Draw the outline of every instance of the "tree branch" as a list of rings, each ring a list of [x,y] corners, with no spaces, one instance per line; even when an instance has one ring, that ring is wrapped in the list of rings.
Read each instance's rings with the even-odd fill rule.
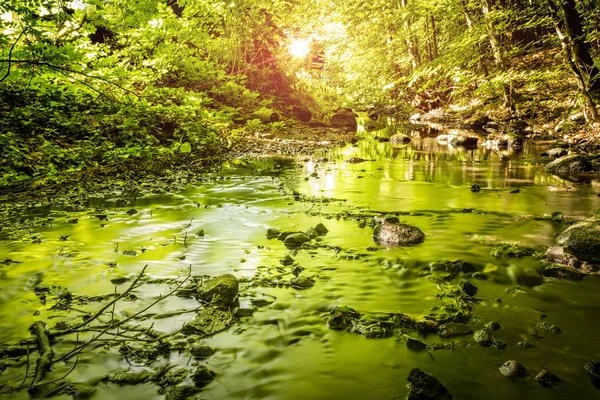
[[[133,91],[125,88],[103,77],[91,75],[85,73],[80,71],[74,70],[70,68],[56,65],[44,61],[28,60],[11,60],[9,56],[9,59],[1,59],[0,63],[9,63],[9,69],[11,64],[20,63],[43,66],[53,69],[81,75],[85,77],[102,81],[118,88],[122,90],[127,93],[131,94],[139,98],[139,95]]]
[[[13,61],[11,61],[12,57],[12,53],[14,49],[14,48],[20,39],[26,32],[29,28],[29,26],[27,26],[19,35],[15,41],[12,45],[9,51],[8,60],[2,61],[4,62],[8,62],[7,72],[6,73],[2,79],[0,79],[0,82],[4,81],[9,75],[10,74],[11,66]]]

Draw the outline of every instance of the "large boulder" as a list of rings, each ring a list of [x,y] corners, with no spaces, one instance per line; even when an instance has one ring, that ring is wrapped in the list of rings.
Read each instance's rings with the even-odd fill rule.
[[[425,234],[418,228],[414,226],[406,224],[394,223],[385,221],[375,227],[373,235],[375,242],[381,245],[396,246],[406,246],[420,243],[424,240]]]
[[[239,289],[238,279],[234,276],[230,274],[224,274],[211,279],[200,288],[198,292],[198,299],[209,304],[223,306],[232,305],[237,298]]]
[[[562,177],[569,178],[577,177],[583,173],[592,170],[592,165],[584,155],[576,154],[566,155],[551,162],[545,166],[546,170],[552,174]]]
[[[335,127],[346,127],[356,129],[357,126],[356,115],[355,113],[346,111],[347,110],[343,110],[335,113],[330,116],[330,124]]]
[[[559,245],[563,246],[566,251],[580,260],[595,264],[600,264],[600,224],[595,221],[584,221],[571,226],[565,230],[559,237],[558,241]]]

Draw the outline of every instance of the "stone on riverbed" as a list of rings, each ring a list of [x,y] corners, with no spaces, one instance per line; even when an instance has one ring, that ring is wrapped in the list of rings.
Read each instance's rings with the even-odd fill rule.
[[[281,232],[279,229],[275,228],[268,228],[266,234],[266,238],[269,239],[277,238],[281,233]]]
[[[450,261],[452,260],[447,260],[445,261],[440,261],[430,264],[430,269],[433,271],[440,271],[452,273],[456,274],[459,273],[470,273],[477,272],[483,270],[483,267],[479,266],[467,261],[459,260]]]
[[[554,374],[546,369],[542,369],[535,377],[535,380],[539,382],[542,386],[547,388],[551,388],[555,386],[562,381],[559,377]]]
[[[506,377],[510,379],[521,379],[529,375],[526,369],[522,364],[515,360],[509,360],[502,365],[499,369],[501,374]]]
[[[384,221],[375,228],[373,235],[375,242],[381,245],[396,246],[406,246],[420,243],[424,240],[425,234],[418,228],[414,226],[406,224],[390,223],[391,222]]]
[[[294,248],[299,247],[306,242],[311,241],[310,237],[303,233],[297,232],[299,233],[293,233],[287,236],[284,241],[284,245],[289,248]]]
[[[574,256],[581,261],[585,261],[596,264],[600,263],[600,224],[592,221],[584,221],[571,226],[562,233],[558,239],[558,243],[565,248],[566,251]]]
[[[592,170],[592,165],[589,161],[588,158],[580,154],[571,154],[559,158],[551,162],[545,166],[545,169],[552,174],[565,178],[578,178],[582,173],[587,172]]]
[[[211,279],[200,288],[198,294],[198,299],[209,304],[225,306],[230,305],[237,299],[239,288],[238,279],[234,276],[230,274],[224,274]]]
[[[584,278],[585,274],[572,267],[570,267],[559,265],[554,265],[550,266],[544,266],[542,269],[542,275],[546,277],[551,277],[578,280]]]
[[[461,336],[470,334],[473,332],[472,328],[463,323],[451,322],[449,323],[443,324],[438,327],[438,334],[443,337],[449,338],[450,337]]]
[[[430,375],[417,368],[413,368],[410,372],[407,378],[409,382],[409,392],[406,400],[450,400],[453,398],[449,391],[442,384],[437,378],[432,375]]]
[[[202,309],[197,313],[194,319],[183,326],[181,330],[183,334],[194,334],[202,336],[209,336],[229,328],[233,323],[237,321],[237,317],[229,310],[222,307],[210,306]]]
[[[360,314],[355,310],[347,306],[337,306],[331,311],[330,316],[328,320],[328,326],[332,329],[339,330],[343,330],[352,327],[353,323],[356,319],[360,318]]]
[[[489,329],[485,328],[474,333],[474,340],[482,346],[487,347],[491,346],[493,343],[493,336]]]
[[[518,243],[502,243],[494,248],[491,253],[493,257],[506,259],[511,258],[521,258],[531,256],[535,254],[535,249],[522,245]]]

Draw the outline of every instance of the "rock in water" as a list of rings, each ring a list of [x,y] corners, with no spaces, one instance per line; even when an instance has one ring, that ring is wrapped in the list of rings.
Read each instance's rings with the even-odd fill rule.
[[[328,321],[328,325],[331,329],[340,330],[346,329],[352,327],[354,321],[360,318],[360,314],[355,310],[347,306],[337,306],[331,311],[330,316]]]
[[[582,261],[586,261],[592,263],[600,263],[600,224],[589,221],[585,221],[571,226],[567,229],[559,236],[558,243],[564,247],[566,251]]]
[[[443,337],[450,337],[461,336],[469,334],[473,332],[472,328],[467,325],[463,323],[449,322],[450,323],[443,324],[438,327],[438,334]]]
[[[212,306],[201,309],[196,315],[195,319],[184,325],[181,331],[185,334],[195,334],[202,337],[209,336],[226,329],[237,321],[237,317],[226,308]]]
[[[529,375],[526,369],[522,364],[515,360],[509,360],[502,365],[499,369],[501,374],[506,377],[512,379],[520,379]]]
[[[238,281],[236,277],[230,274],[225,274],[212,278],[199,289],[198,299],[204,302],[214,305],[219,305],[224,306],[231,305],[237,298],[239,287]]]
[[[284,245],[289,248],[294,248],[299,247],[306,242],[310,241],[310,240],[309,236],[304,233],[292,233],[286,237],[284,241]]]
[[[409,381],[409,392],[406,400],[451,400],[453,397],[437,378],[424,372],[417,368],[413,368],[406,379]]]
[[[559,377],[554,374],[546,369],[542,369],[535,377],[535,380],[539,382],[542,386],[547,388],[551,388],[555,386],[562,381]]]
[[[406,246],[420,243],[424,240],[425,234],[418,228],[414,226],[406,224],[391,223],[384,221],[375,228],[373,235],[375,242],[381,245],[396,246]]]
[[[578,154],[573,154],[561,157],[553,161],[545,166],[547,171],[554,175],[567,178],[576,178],[584,172],[591,171],[592,169],[592,165],[585,156]]]
[[[600,360],[596,359],[589,362],[585,364],[585,369],[589,376],[591,380],[591,382],[596,388],[600,389]]]
[[[487,347],[491,346],[493,342],[493,337],[490,331],[489,330],[485,328],[474,333],[474,340],[482,346]]]

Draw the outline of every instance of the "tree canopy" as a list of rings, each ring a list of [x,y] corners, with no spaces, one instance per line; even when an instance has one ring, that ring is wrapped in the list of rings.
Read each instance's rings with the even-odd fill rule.
[[[86,0],[66,2],[57,0],[8,0],[0,4],[0,101],[3,184],[99,165],[138,162],[161,167],[176,155],[214,153],[247,124],[255,124],[254,112],[275,108],[285,115],[297,106],[310,110],[314,118],[323,120],[336,107],[368,105],[405,110],[412,106],[424,111],[452,105],[457,109],[490,108],[511,115],[529,115],[548,111],[539,92],[562,92],[569,88],[569,101],[585,109],[590,120],[597,119],[600,79],[594,62],[600,49],[599,8],[596,0],[458,0],[338,1],[259,0],[219,1],[158,0],[126,1]],[[308,46],[303,57],[296,57],[288,50],[298,40]]]

